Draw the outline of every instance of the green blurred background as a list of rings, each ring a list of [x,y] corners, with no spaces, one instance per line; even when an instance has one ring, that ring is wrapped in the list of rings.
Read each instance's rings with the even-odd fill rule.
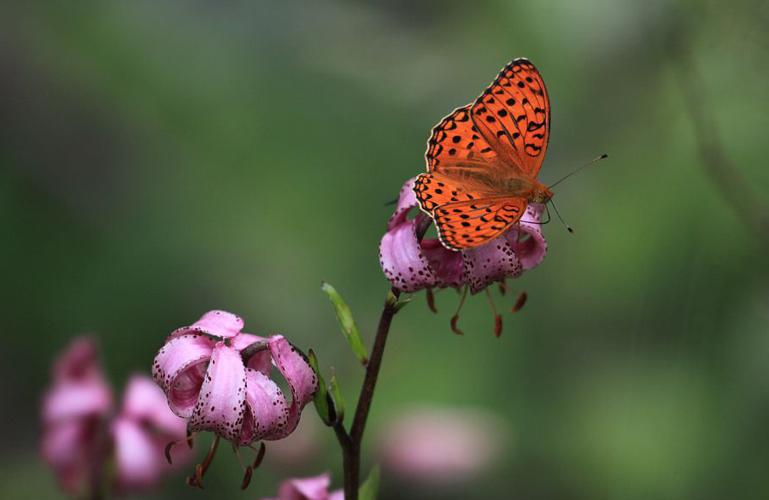
[[[544,228],[551,248],[544,264],[511,285],[529,293],[529,303],[519,315],[506,314],[504,335],[496,340],[484,297],[468,300],[461,322],[465,337],[452,335],[448,322],[458,299],[452,291],[437,294],[438,316],[427,311],[422,293],[395,319],[367,437],[370,465],[379,428],[410,405],[429,403],[487,408],[507,421],[514,437],[502,459],[479,480],[440,494],[449,498],[654,499],[769,498],[769,301],[767,245],[706,173],[684,97],[694,87],[670,43],[675,39],[702,80],[699,103],[715,122],[726,152],[751,192],[731,193],[739,199],[767,200],[769,189],[766,131],[769,127],[769,5],[765,2],[609,1],[472,2],[450,1],[182,2],[141,0],[129,2],[3,2],[0,12],[0,199],[3,330],[0,357],[1,498],[55,498],[59,495],[37,452],[39,397],[48,380],[50,361],[73,335],[91,332],[99,337],[110,379],[120,388],[131,371],[146,371],[165,334],[215,307],[238,312],[254,333],[280,332],[319,353],[322,365],[335,367],[351,403],[362,375],[342,339],[319,282],[329,280],[346,296],[369,343],[388,285],[378,265],[378,243],[402,181],[422,171],[427,132],[445,114],[475,97],[511,57],[529,56],[544,74],[553,107],[552,142],[540,178],[549,183],[602,151],[611,158],[559,186],[556,197],[560,211],[577,232],[570,236],[556,221]],[[290,467],[268,458],[246,494],[238,490],[240,471],[232,454],[220,453],[203,493],[186,488],[181,476],[169,481],[157,498],[253,498],[273,492],[281,478],[330,470],[340,485],[340,458],[330,432],[318,428],[321,443],[309,461]],[[383,498],[423,498],[437,495],[415,490],[384,474]],[[318,418],[310,407],[304,420]],[[509,295],[496,304],[509,308]]]

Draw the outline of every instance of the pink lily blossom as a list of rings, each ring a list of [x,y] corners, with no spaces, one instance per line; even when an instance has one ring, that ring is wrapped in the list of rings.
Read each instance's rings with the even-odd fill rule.
[[[436,238],[425,238],[419,241],[417,235],[417,226],[429,216],[419,210],[414,218],[408,219],[409,213],[419,205],[413,190],[415,178],[411,178],[405,183],[401,190],[395,211],[388,223],[387,231],[381,240],[380,249],[380,264],[386,276],[395,287],[405,292],[415,292],[422,289],[451,287],[458,288],[468,284],[471,293],[477,293],[495,281],[501,281],[508,277],[515,278],[538,265],[544,258],[547,248],[539,223],[544,207],[538,204],[530,204],[520,222],[514,225],[501,236],[481,247],[459,251],[446,249]]]
[[[186,434],[186,422],[173,414],[165,403],[163,391],[148,377],[140,375],[132,377],[126,389],[121,410],[117,415],[112,415],[112,391],[103,375],[95,343],[91,338],[82,337],[74,340],[58,358],[53,369],[53,386],[46,392],[43,402],[43,420],[42,453],[44,459],[53,470],[64,493],[73,496],[90,496],[107,489],[123,493],[147,490],[158,483],[164,474],[171,470],[164,458],[164,447],[168,441],[183,439]],[[184,462],[192,453],[186,447],[174,453],[178,462]],[[104,464],[114,460],[113,474],[108,475]]]
[[[169,406],[174,413],[186,420],[188,432],[213,431],[217,437],[205,460],[188,481],[190,485],[202,487],[201,480],[216,451],[219,437],[229,440],[236,446],[248,446],[257,441],[282,439],[292,433],[298,425],[302,410],[312,398],[317,387],[317,379],[305,356],[281,335],[274,335],[266,338],[242,332],[244,322],[240,317],[226,311],[214,310],[206,313],[195,323],[172,332],[154,360],[153,377],[165,392]],[[291,393],[290,404],[280,388],[270,377],[273,364],[283,377]],[[253,465],[246,468],[242,488],[246,487],[264,452],[263,444]]]
[[[380,436],[380,455],[383,467],[395,476],[417,483],[438,487],[470,481],[489,468],[498,459],[509,436],[505,422],[497,416],[482,410],[464,410],[436,407],[423,407],[404,411],[384,429]]]
[[[261,499],[264,500],[344,500],[344,493],[341,489],[329,493],[330,477],[329,473],[325,473],[314,477],[291,479],[285,481],[280,485],[277,497]]]
[[[142,375],[134,375],[129,381],[125,390],[122,409],[113,421],[111,427],[111,432],[114,445],[116,486],[119,491],[143,491],[155,486],[163,476],[173,470],[164,457],[164,450],[169,442],[183,440],[186,435],[186,422],[172,413],[167,405],[164,393],[149,377]],[[192,449],[187,446],[179,446],[171,450],[174,465],[185,462],[192,456]]]
[[[53,370],[53,386],[44,394],[42,415],[43,431],[41,446],[43,459],[53,470],[63,491],[70,495],[81,495],[91,490],[100,479],[99,463],[107,446],[103,431],[103,427],[112,406],[112,392],[104,377],[99,361],[96,346],[92,339],[82,337],[74,340],[55,362]]]

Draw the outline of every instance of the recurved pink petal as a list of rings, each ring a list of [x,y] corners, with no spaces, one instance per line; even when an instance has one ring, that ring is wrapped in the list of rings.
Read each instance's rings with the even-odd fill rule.
[[[465,279],[472,293],[476,293],[482,290],[492,283],[507,277],[517,278],[523,271],[523,267],[512,246],[504,235],[476,248],[468,249],[463,251]]]
[[[547,243],[542,233],[540,221],[544,206],[540,204],[529,204],[525,213],[518,225],[513,227],[506,235],[507,240],[512,246],[525,271],[533,268],[540,264],[544,258],[547,251]]]
[[[189,421],[189,427],[190,431],[207,430],[212,431],[224,438],[236,443],[240,436],[245,410],[246,384],[246,371],[239,352],[219,341],[214,348],[207,371],[199,391],[199,396]]]
[[[65,350],[57,358],[54,364],[53,375],[54,383],[65,381],[80,380],[94,377],[103,378],[96,342],[90,337],[83,336],[73,339]]]
[[[292,394],[292,399],[288,415],[288,421],[283,433],[273,439],[284,437],[292,432],[297,426],[302,410],[307,403],[313,399],[313,395],[317,387],[317,379],[305,356],[281,335],[276,335],[269,338],[270,350],[272,354],[273,362],[286,381]]]
[[[191,325],[180,328],[171,333],[171,337],[175,337],[192,333],[201,333],[219,338],[228,338],[235,337],[242,330],[244,323],[241,317],[226,311],[218,310],[213,310],[204,314],[198,321]]]
[[[177,416],[169,409],[166,396],[160,388],[147,376],[136,374],[131,377],[126,387],[124,395],[121,416],[137,422],[144,422],[151,425],[154,430],[165,435],[168,441],[182,439],[186,433],[186,424],[185,420]]]
[[[449,250],[441,244],[438,239],[433,238],[431,239],[423,239],[421,243],[422,251],[427,259],[432,270],[436,278],[436,286],[441,287],[457,287],[462,285],[463,273],[463,260],[460,252]]]
[[[45,394],[43,401],[43,420],[47,423],[76,418],[83,418],[93,415],[106,415],[112,404],[112,396],[111,389],[107,386],[105,381],[95,377],[74,382],[68,381],[57,384]]]
[[[246,411],[240,439],[240,445],[247,445],[255,441],[266,439],[276,439],[272,436],[283,436],[288,422],[288,409],[286,400],[280,388],[262,372],[249,368],[246,372]]]
[[[326,473],[318,476],[298,479],[291,479],[283,482],[280,487],[278,493],[278,498],[273,500],[328,500],[328,490],[330,483],[330,475]]]
[[[251,334],[245,333],[239,333],[236,337],[232,338],[231,343],[232,347],[239,351],[250,348],[256,344],[265,343],[266,345],[267,339],[263,337]]]
[[[112,428],[112,435],[114,440],[115,460],[115,472],[117,483],[117,488],[122,491],[147,489],[156,484],[163,474],[171,470],[171,466],[167,463],[164,457],[164,446],[144,428],[140,422],[129,418],[120,417],[114,422]]]
[[[169,406],[178,416],[186,418],[190,416],[198,397],[208,361],[216,342],[204,335],[196,334],[188,334],[172,338],[162,347],[155,358],[152,371],[154,380],[163,388],[167,395]]]
[[[97,417],[89,417],[64,421],[44,428],[41,443],[41,452],[44,460],[54,472],[61,488],[68,494],[73,496],[82,494],[87,487],[94,468],[96,461],[101,459],[97,456],[98,442],[96,432],[99,424]]]

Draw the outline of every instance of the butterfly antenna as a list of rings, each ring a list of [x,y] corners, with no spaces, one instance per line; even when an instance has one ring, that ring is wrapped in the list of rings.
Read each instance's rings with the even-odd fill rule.
[[[608,157],[608,154],[605,153],[601,155],[582,165],[566,175],[549,186],[547,187],[550,189],[561,183],[563,181],[577,173],[583,169],[595,163]]]
[[[561,216],[557,209],[557,208],[552,199],[551,198],[550,203],[553,207],[556,214],[558,218],[567,230],[570,233],[574,233],[574,231],[571,226],[568,225]]]

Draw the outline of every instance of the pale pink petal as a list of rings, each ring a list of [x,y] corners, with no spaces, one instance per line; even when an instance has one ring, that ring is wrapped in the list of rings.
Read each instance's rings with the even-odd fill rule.
[[[544,258],[547,251],[547,243],[542,233],[540,221],[544,206],[540,204],[529,204],[527,209],[519,224],[506,233],[506,237],[520,261],[525,271],[533,268],[540,264]]]
[[[84,336],[73,339],[62,353],[58,355],[54,364],[53,373],[54,383],[65,381],[80,380],[93,377],[103,378],[103,375],[100,364],[97,346],[93,338]]]
[[[206,374],[199,391],[199,397],[189,422],[190,431],[207,430],[211,431],[235,443],[240,437],[245,409],[246,385],[246,371],[239,352],[219,341],[214,348]]]
[[[93,415],[106,415],[112,405],[112,395],[111,390],[104,381],[94,377],[89,379],[73,382],[62,382],[52,388],[45,394],[43,402],[43,421],[48,423],[81,417],[87,417]]]
[[[190,416],[197,400],[204,373],[215,342],[204,335],[197,334],[181,335],[171,339],[160,349],[153,363],[153,378],[164,390],[167,394],[169,406],[178,416],[186,418]]]
[[[259,371],[268,376],[270,375],[272,368],[272,355],[269,349],[269,344],[265,342],[264,348],[257,351],[248,358],[246,365],[250,368]]]
[[[459,482],[472,480],[499,459],[508,438],[507,424],[498,417],[483,410],[465,410],[435,407],[427,407],[404,412],[382,431],[380,439],[381,460],[384,467],[395,476],[428,484],[435,487],[446,487]]]
[[[380,264],[386,276],[396,288],[408,292],[414,292],[424,288],[457,286],[461,284],[463,267],[461,254],[444,248],[437,239],[423,239],[420,243],[416,233],[418,223],[427,218],[426,214],[418,211],[416,198],[413,188],[415,179],[411,178],[405,183],[401,190],[395,212],[389,220],[387,231],[380,242]],[[408,219],[408,213],[414,209],[417,213],[414,219]]]
[[[168,472],[171,468],[164,458],[164,445],[160,444],[139,422],[128,418],[118,418],[114,423],[112,429],[115,454],[115,472],[118,489],[122,491],[147,489],[158,482],[164,472]]]
[[[262,439],[270,439],[274,436],[283,436],[288,422],[288,412],[287,403],[283,394],[279,387],[262,372],[249,368],[246,373],[246,410],[240,441],[243,446]]]
[[[519,276],[523,271],[523,267],[512,246],[504,235],[476,248],[468,249],[463,251],[465,279],[472,293],[476,293],[486,288],[489,284],[507,277],[514,278]]]
[[[266,343],[267,339],[263,337],[251,334],[245,333],[241,333],[231,339],[231,346],[239,351],[243,351],[243,350],[251,347],[255,344]]]
[[[341,488],[330,493],[328,497],[327,496],[327,500],[344,500],[344,492]]]
[[[70,420],[47,426],[43,431],[41,442],[41,452],[43,459],[54,472],[61,488],[69,495],[75,496],[83,493],[88,486],[96,465],[100,460],[97,456],[98,441],[97,436],[99,421],[98,417],[90,417]]]
[[[297,426],[302,410],[306,404],[312,400],[314,393],[317,388],[317,379],[304,354],[293,346],[282,335],[276,335],[269,338],[270,350],[272,354],[273,362],[287,383],[292,395],[292,399],[288,415],[288,421],[283,432],[274,437],[264,439],[279,439],[291,433]]]
[[[191,325],[180,328],[171,333],[171,337],[175,337],[192,333],[201,333],[219,338],[228,338],[235,337],[242,329],[244,325],[242,318],[226,311],[218,310],[213,310],[204,314],[198,321]]]
[[[160,388],[148,376],[136,374],[131,377],[125,389],[121,416],[136,421],[140,421],[149,424],[158,432],[163,434],[170,442],[183,438],[186,434],[186,421],[176,415],[169,409],[166,396]]]
[[[326,473],[314,477],[298,479],[293,479],[283,482],[279,489],[279,500],[326,500],[328,495],[328,490],[330,483],[330,475]]]

